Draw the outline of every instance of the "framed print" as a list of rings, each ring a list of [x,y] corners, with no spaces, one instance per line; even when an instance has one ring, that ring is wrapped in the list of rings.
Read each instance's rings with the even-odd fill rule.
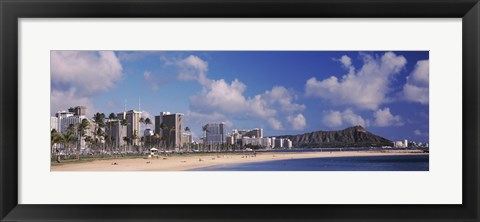
[[[1,195],[0,213],[2,221],[82,220],[151,220],[288,221],[292,220],[339,221],[383,220],[388,221],[478,221],[479,184],[478,119],[478,42],[479,8],[478,1],[302,1],[148,1],[39,1],[1,1],[2,26],[0,139],[1,149]]]

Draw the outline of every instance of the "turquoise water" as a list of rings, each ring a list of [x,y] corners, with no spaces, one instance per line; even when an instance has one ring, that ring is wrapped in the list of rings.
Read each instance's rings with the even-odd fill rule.
[[[393,156],[371,156],[349,157],[339,157],[317,158],[299,159],[277,160],[261,162],[237,164],[221,165],[194,169],[194,171],[429,171],[429,155],[395,155]]]

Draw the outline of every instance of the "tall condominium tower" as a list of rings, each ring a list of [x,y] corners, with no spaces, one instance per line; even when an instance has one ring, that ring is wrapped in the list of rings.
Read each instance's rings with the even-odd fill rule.
[[[132,144],[135,145],[139,145],[142,132],[140,132],[140,125],[141,111],[129,110],[129,111],[117,113],[118,120],[119,119],[126,119],[128,123],[127,128],[127,138],[128,136],[132,140]],[[134,135],[136,135],[136,139],[134,139]]]
[[[77,107],[72,107],[67,110],[77,116],[85,116],[86,114],[86,107],[84,106],[75,106]]]
[[[161,112],[159,116],[155,116],[155,133],[167,138],[167,146],[172,147],[179,148],[183,145],[185,138],[183,134],[183,114],[179,113]],[[162,123],[164,124],[164,128],[161,127]]]
[[[221,123],[208,123],[207,125],[206,138],[206,144],[209,145],[219,145],[225,143],[226,137],[225,129],[225,125],[222,121]]]

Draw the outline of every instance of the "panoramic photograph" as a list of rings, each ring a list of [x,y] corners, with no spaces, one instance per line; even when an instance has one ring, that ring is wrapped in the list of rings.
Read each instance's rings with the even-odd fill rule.
[[[52,172],[63,171],[429,171],[429,51],[80,51],[52,50],[50,55],[51,94],[50,99],[50,168]]]

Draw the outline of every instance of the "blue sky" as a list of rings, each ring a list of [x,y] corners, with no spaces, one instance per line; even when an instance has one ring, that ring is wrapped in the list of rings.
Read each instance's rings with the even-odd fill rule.
[[[87,106],[89,116],[96,112],[108,113],[123,111],[126,103],[128,110],[141,108],[145,117],[152,117],[163,111],[185,113],[185,126],[189,126],[197,137],[202,135],[201,126],[209,122],[226,122],[229,131],[235,129],[263,128],[266,136],[274,135],[295,134],[320,130],[338,130],[354,125],[362,125],[369,131],[392,140],[406,139],[424,142],[428,142],[429,122],[429,55],[427,51],[266,51],[70,51],[51,51],[51,113],[79,105]]]

